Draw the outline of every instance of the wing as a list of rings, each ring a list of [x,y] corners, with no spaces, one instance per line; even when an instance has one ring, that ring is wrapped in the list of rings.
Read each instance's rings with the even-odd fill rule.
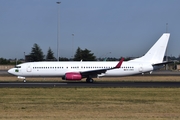
[[[97,74],[105,73],[108,69],[109,70],[116,69],[121,67],[122,63],[124,60],[124,58],[121,58],[121,59],[115,67],[111,68],[100,69],[87,71],[80,72],[80,75],[81,73],[82,77],[93,76],[97,76]]]

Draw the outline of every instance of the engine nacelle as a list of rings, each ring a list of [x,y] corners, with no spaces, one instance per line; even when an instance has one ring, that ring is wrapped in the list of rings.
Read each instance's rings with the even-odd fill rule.
[[[62,77],[63,80],[81,80],[82,79],[82,75],[80,73],[76,72],[68,72],[70,73],[66,73],[65,76]]]

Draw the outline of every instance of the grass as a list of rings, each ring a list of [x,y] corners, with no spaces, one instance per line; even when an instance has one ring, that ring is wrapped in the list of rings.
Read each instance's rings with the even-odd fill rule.
[[[0,119],[3,120],[60,120],[60,119],[67,120],[71,119],[78,120],[108,120],[110,119],[117,120],[121,119],[126,120],[166,120],[172,119],[176,120],[180,119],[180,88],[0,88]],[[131,76],[129,77],[125,77],[105,78],[95,79],[95,81],[120,81],[124,82],[131,81],[148,81],[146,82],[157,81],[159,82],[164,81],[175,81],[180,82],[180,76]],[[61,78],[27,78],[27,81],[45,81],[62,82]],[[0,81],[4,82],[8,81],[15,82],[22,82],[22,81],[13,76],[4,76],[0,77]]]
[[[61,120],[59,119],[67,120],[71,119],[78,120],[107,120],[112,119],[117,120],[118,119],[132,120],[136,119],[141,120],[167,120],[172,119],[176,120],[180,119],[180,88],[0,88],[0,120],[11,120],[9,119],[17,120]]]

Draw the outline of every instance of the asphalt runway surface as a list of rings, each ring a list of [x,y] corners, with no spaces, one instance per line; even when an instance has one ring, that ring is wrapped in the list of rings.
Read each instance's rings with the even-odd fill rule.
[[[80,82],[25,82],[27,83],[19,82],[0,82],[0,88],[4,88],[8,87],[15,88],[28,88],[41,87],[39,88],[48,87],[52,88],[54,87],[58,87],[75,88],[79,87],[96,88],[106,88],[111,87],[116,88],[114,87],[127,88],[179,88],[180,86],[180,82],[96,82],[92,83]]]
[[[8,87],[19,88],[24,88],[29,87],[27,88],[40,87],[72,87],[76,88],[77,87],[88,87],[92,88],[97,87],[119,87],[123,88],[123,87],[143,88],[161,88],[165,87],[168,88],[172,88],[176,87],[176,88],[180,87],[180,82],[103,82],[103,81],[101,82],[88,83],[84,82],[25,82],[27,83],[19,82],[0,82],[0,88]],[[171,75],[176,76],[180,76],[180,72],[178,71],[173,71],[175,72],[169,71],[155,71],[154,73],[149,76],[157,76],[161,75],[166,76]],[[9,75],[6,70],[1,70],[0,72],[0,76],[7,75]],[[149,75],[148,73],[147,76]]]

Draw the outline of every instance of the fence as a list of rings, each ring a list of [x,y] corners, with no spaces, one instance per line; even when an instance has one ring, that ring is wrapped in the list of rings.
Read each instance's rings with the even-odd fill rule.
[[[0,70],[10,70],[8,69],[14,68],[14,65],[0,65]]]

